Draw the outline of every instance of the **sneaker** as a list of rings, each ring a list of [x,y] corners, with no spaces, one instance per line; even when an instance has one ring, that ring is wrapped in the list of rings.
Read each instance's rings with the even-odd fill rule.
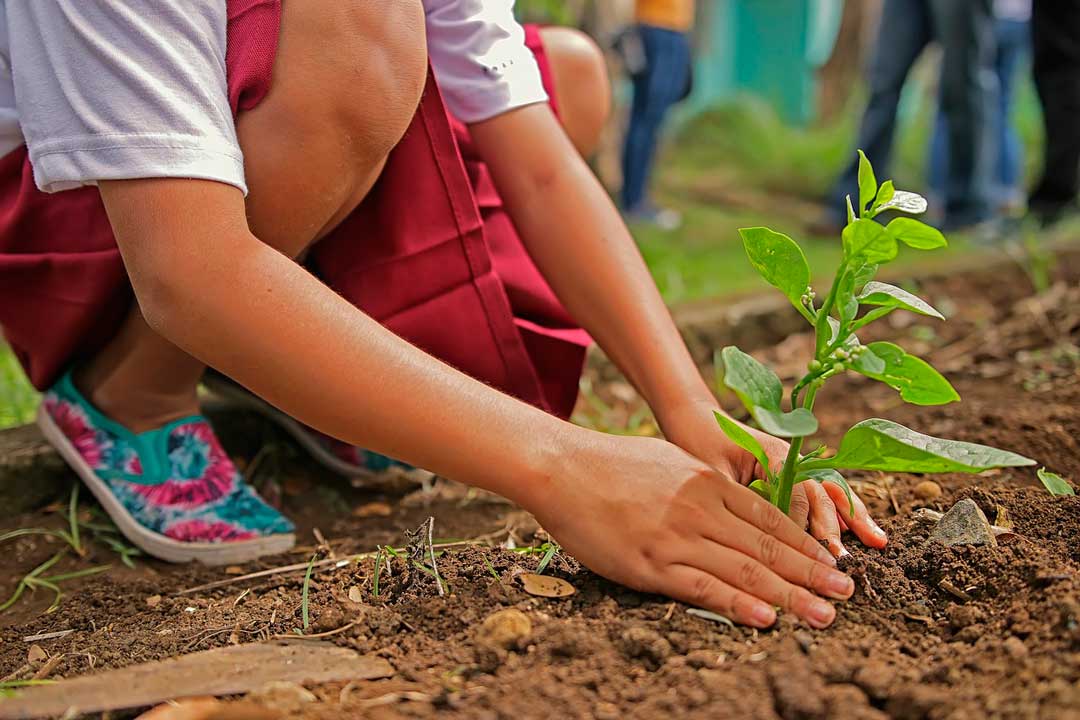
[[[219,443],[211,426],[203,416],[189,416],[150,431],[136,434],[104,416],[76,389],[69,372],[44,394],[36,421],[48,440],[93,493],[124,536],[149,555],[171,562],[198,561],[208,565],[237,564],[290,550],[295,542],[293,524],[261,499],[245,481]]]
[[[355,481],[367,480],[386,473],[396,474],[419,483],[427,482],[434,478],[434,474],[381,454],[345,443],[304,425],[216,371],[208,370],[203,379],[203,385],[228,406],[256,412],[269,419],[286,431],[311,457],[330,471]]]

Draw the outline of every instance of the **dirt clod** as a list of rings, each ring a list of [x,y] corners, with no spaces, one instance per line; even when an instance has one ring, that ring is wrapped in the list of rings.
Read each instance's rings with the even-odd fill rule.
[[[621,635],[618,642],[619,649],[629,658],[643,660],[654,669],[672,654],[672,648],[670,642],[654,630],[644,627],[637,626],[626,629]]]

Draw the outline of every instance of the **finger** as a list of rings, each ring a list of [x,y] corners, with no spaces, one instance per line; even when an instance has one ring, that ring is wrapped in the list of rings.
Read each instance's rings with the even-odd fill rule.
[[[799,528],[805,530],[808,526],[810,507],[809,501],[804,487],[805,483],[800,483],[793,488],[791,500],[788,515]]]
[[[839,557],[850,554],[841,542],[841,531],[837,517],[837,509],[829,495],[823,487],[815,481],[809,480],[802,483],[809,500],[810,508],[809,526],[811,535],[820,540],[824,540],[834,556]]]
[[[664,592],[672,597],[697,607],[718,613],[737,623],[753,627],[764,628],[772,626],[776,620],[776,614],[772,606],[751,595],[738,590],[714,576],[696,568],[685,565],[672,565],[667,568],[666,576],[660,586],[665,588]]]
[[[847,599],[854,592],[854,583],[849,576],[829,566],[807,557],[774,537],[740,520],[733,518],[720,530],[715,532],[708,538],[722,547],[730,548],[759,562],[767,569],[784,580],[812,590],[822,595],[836,599]]]
[[[717,543],[709,542],[705,549],[689,563],[737,589],[805,620],[815,628],[827,627],[835,617],[835,610],[829,602],[815,595],[805,588],[785,580],[757,560],[732,548]]]
[[[784,543],[808,557],[835,567],[835,561],[829,552],[822,547],[777,508],[763,499],[751,490],[732,483],[726,483],[723,487],[722,497],[725,504],[736,516],[763,531],[776,537]]]
[[[865,545],[879,549],[885,547],[888,541],[887,535],[874,521],[870,516],[863,502],[856,494],[852,492],[852,498],[854,506],[854,516],[851,516],[846,494],[841,486],[832,483],[824,483],[823,487],[832,499],[838,511],[844,519],[845,523]]]

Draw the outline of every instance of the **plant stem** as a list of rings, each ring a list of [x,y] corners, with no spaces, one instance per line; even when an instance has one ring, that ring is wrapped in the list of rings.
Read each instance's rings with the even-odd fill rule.
[[[786,515],[789,511],[792,492],[795,484],[796,469],[805,437],[797,437],[792,440],[779,477],[776,499],[776,506]],[[810,382],[805,396],[800,406],[808,410],[812,410],[817,393],[822,383],[819,379]],[[797,396],[797,390],[792,390],[792,405],[795,406],[798,401]]]

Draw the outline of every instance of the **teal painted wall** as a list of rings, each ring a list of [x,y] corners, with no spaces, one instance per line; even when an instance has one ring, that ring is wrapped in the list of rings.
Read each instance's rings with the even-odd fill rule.
[[[696,35],[696,87],[690,103],[690,111],[699,111],[742,93],[752,93],[766,99],[786,121],[798,124],[808,123],[815,115],[815,66],[826,58],[833,41],[843,6],[843,0],[704,0]]]

